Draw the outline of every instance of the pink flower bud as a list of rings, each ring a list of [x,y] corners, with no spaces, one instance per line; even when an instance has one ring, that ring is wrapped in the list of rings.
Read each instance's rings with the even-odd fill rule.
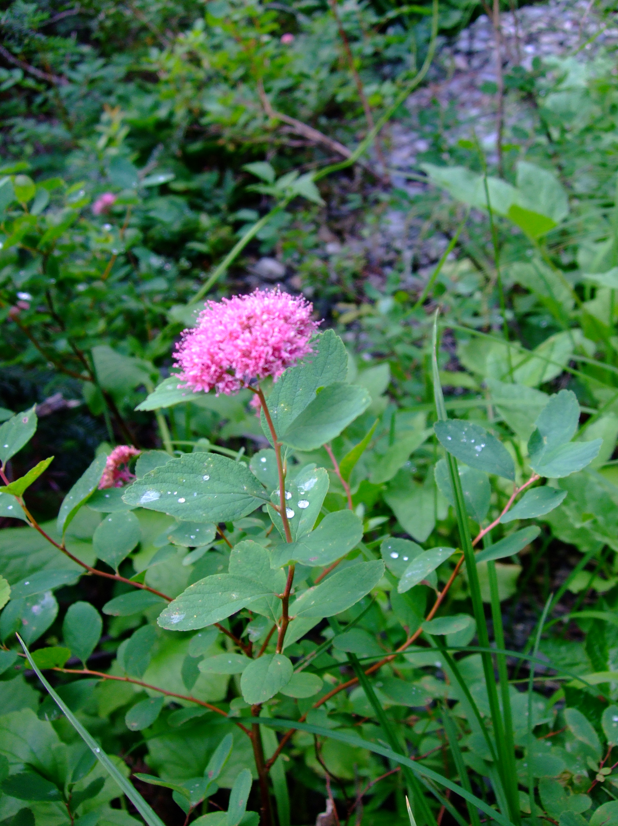
[[[281,36],[280,41],[281,43],[285,45],[289,45],[293,43],[295,39],[295,38],[294,34],[290,33],[286,33]]]
[[[99,489],[104,489],[118,487],[122,487],[124,483],[131,482],[135,477],[129,470],[127,466],[131,458],[139,455],[141,451],[131,446],[125,445],[120,445],[113,449],[107,458],[105,467],[99,485]]]
[[[112,193],[106,192],[97,198],[93,204],[92,209],[94,215],[100,215],[108,212],[116,200],[116,196]]]

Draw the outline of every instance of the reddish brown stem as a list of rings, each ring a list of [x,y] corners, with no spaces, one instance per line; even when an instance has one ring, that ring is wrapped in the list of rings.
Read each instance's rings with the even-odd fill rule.
[[[271,638],[273,634],[277,628],[277,624],[273,624],[264,641],[258,653],[256,658],[261,657],[264,653]]]
[[[351,510],[354,508],[352,498],[350,486],[348,482],[342,476],[339,465],[334,455],[332,448],[329,444],[325,444],[324,447],[332,462],[334,471],[343,487],[347,497],[348,508]]]
[[[493,521],[490,525],[480,531],[476,538],[472,542],[473,547],[488,533],[495,527],[498,525],[501,519],[508,511],[512,505],[517,495],[540,478],[538,474],[533,474],[530,479],[518,488],[515,488],[505,507],[504,508],[497,519]]]
[[[253,723],[250,735],[253,749],[255,763],[260,787],[261,807],[261,815],[260,822],[261,826],[272,826],[272,814],[270,802],[270,797],[268,785],[268,771],[266,764],[261,736],[260,725],[256,723]],[[258,717],[261,711],[261,704],[257,704],[251,707],[251,716]]]
[[[229,718],[228,713],[221,709],[211,704],[188,695],[184,695],[169,691],[133,678],[107,674],[103,672],[96,671],[88,669],[70,669],[57,667],[50,670],[63,673],[97,677],[103,679],[129,683],[140,686],[149,690],[155,691],[166,696],[172,697],[194,703],[210,710],[224,717],[228,718],[233,722],[251,738],[251,734],[250,730],[233,718]]]

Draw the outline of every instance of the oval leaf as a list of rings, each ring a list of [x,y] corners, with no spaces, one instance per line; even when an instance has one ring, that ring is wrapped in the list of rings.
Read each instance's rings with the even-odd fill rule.
[[[511,480],[515,479],[515,469],[513,459],[502,443],[494,436],[480,426],[473,423],[461,420],[452,419],[435,423],[434,428],[438,439],[444,448],[459,460],[478,470],[497,475]]]
[[[567,495],[567,491],[560,490],[548,486],[544,486],[527,491],[519,502],[505,514],[501,517],[500,522],[504,524],[519,519],[527,519],[545,515],[560,505]]]
[[[133,512],[118,512],[107,515],[97,527],[93,537],[93,545],[96,556],[105,562],[112,568],[117,571],[120,564],[125,558],[137,545],[141,539],[141,524]]]
[[[398,593],[404,593],[425,579],[445,561],[451,557],[456,551],[455,549],[439,547],[427,551],[419,556],[410,563],[402,576],[398,585]]]
[[[271,563],[274,568],[283,566],[291,562],[298,562],[311,567],[328,565],[347,554],[361,541],[363,534],[362,520],[348,509],[328,514],[315,530],[293,543],[283,543],[274,550]]]
[[[518,553],[531,542],[540,534],[540,528],[536,526],[530,526],[514,533],[477,554],[476,558],[477,564],[484,562],[501,559],[512,556]]]
[[[284,654],[269,654],[252,661],[244,670],[241,679],[241,691],[246,702],[252,705],[262,703],[270,699],[282,689],[291,679],[293,672],[292,662]]]
[[[310,588],[298,597],[291,608],[290,613],[292,617],[321,618],[335,615],[348,609],[372,590],[384,574],[384,565],[382,561],[374,560],[353,565],[334,573],[318,585]]]

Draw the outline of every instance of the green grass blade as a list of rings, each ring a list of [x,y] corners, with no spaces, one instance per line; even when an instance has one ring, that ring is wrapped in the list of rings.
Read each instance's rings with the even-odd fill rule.
[[[445,702],[443,709],[442,720],[453,758],[462,785],[470,794],[472,791],[470,782],[459,744],[456,728],[451,716],[450,710]],[[480,820],[477,809],[468,801],[466,801],[467,808],[472,826],[480,826]]]
[[[475,557],[468,526],[468,518],[456,459],[448,451],[446,457],[455,503],[455,510],[461,544],[464,555],[472,606],[477,625],[477,634],[481,648],[490,649],[489,637]],[[493,661],[491,654],[483,652],[482,660],[495,739],[499,757],[498,768],[509,804],[510,816],[517,825],[520,821],[519,798],[516,775],[510,773],[508,767],[511,762],[506,752],[502,717],[495,680]],[[432,369],[437,416],[439,420],[446,420],[446,413],[437,362],[438,328],[438,313],[434,319],[432,342]]]
[[[283,760],[277,760],[273,765],[270,772],[270,776],[276,804],[279,826],[290,826],[290,801],[284,764]],[[277,741],[275,732],[265,727],[261,729],[261,734],[266,758],[270,758],[273,755],[277,747]],[[263,713],[267,710],[263,709]]]
[[[27,647],[21,638],[17,635],[19,641],[32,668],[47,691],[83,740],[120,788],[133,804],[148,826],[166,826],[128,780],[122,774],[94,739],[81,724],[43,676],[31,656]]]
[[[294,729],[311,733],[319,736],[336,740],[352,747],[364,749],[380,755],[401,765],[408,767],[419,777],[437,784],[447,789],[473,804],[491,819],[502,826],[514,826],[513,821],[468,791],[452,781],[420,763],[405,757],[388,748],[353,735],[320,726],[288,720],[260,717],[253,718],[252,722],[284,730]]]
[[[532,725],[532,698],[534,683],[535,667],[531,664],[528,685],[528,735],[527,740],[529,750],[533,740]],[[528,787],[530,807],[530,820],[532,824],[536,824],[540,822],[535,815],[534,780],[532,769],[532,761],[528,755]],[[547,601],[538,625],[532,656],[536,658],[540,644],[543,629],[554,595],[550,595]]]

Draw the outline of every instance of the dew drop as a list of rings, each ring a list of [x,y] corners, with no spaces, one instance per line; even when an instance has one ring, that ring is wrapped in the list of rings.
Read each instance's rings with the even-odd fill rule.
[[[172,624],[176,624],[183,620],[185,616],[185,613],[177,613],[177,614],[170,615],[169,620]]]
[[[286,515],[288,518],[292,518],[295,516],[295,512],[290,508],[286,508]]]
[[[617,717],[616,715],[612,717],[612,722],[617,723],[618,723],[618,715]]]
[[[288,500],[292,498],[292,493],[288,491],[286,491],[285,494],[285,499]]]
[[[399,556],[398,552],[394,552],[393,550],[390,555],[392,559],[397,559]]]
[[[403,559],[403,561],[407,561],[406,562],[410,559],[406,556],[404,556]]]
[[[145,492],[140,499],[140,504],[146,504],[144,503],[155,501],[159,499],[161,494],[157,491],[151,490]]]
[[[210,478],[210,476],[208,475],[204,475],[203,478],[204,481],[208,481]]]
[[[310,504],[308,500],[299,500],[298,505],[299,509],[304,509],[308,508]]]
[[[267,458],[265,457],[261,457],[260,461],[263,463],[266,463],[267,462]]]
[[[180,497],[178,500],[179,503],[183,503],[187,500],[183,497]]]
[[[447,437],[446,437],[448,441],[452,440],[452,437],[447,435]]]

